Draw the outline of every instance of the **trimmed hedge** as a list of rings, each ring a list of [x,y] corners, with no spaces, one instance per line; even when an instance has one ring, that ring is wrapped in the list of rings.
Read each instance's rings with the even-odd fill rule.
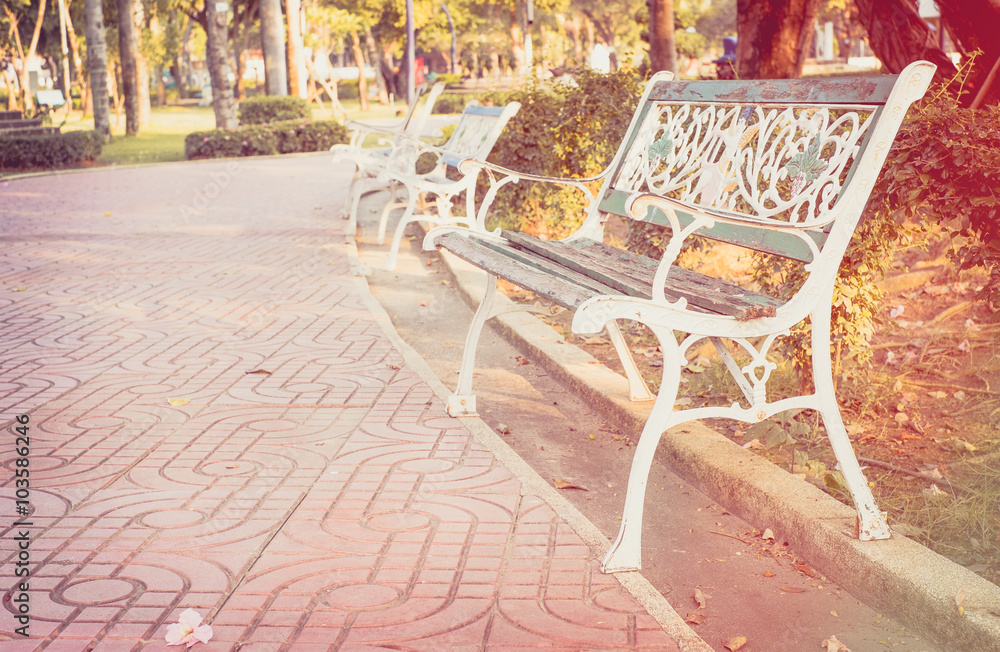
[[[256,96],[240,101],[238,107],[238,120],[240,125],[258,125],[284,121],[308,119],[310,115],[310,108],[308,103],[305,99],[295,96]]]
[[[77,166],[80,162],[95,160],[100,154],[104,140],[103,135],[96,131],[75,131],[64,133],[26,136],[8,135],[0,136],[0,168],[38,168],[55,169]]]
[[[349,142],[347,131],[341,123],[334,121],[288,121],[273,124],[245,126],[232,130],[216,130],[196,132],[187,135],[185,139],[185,155],[188,160],[197,159],[253,156],[329,150],[332,145]]]

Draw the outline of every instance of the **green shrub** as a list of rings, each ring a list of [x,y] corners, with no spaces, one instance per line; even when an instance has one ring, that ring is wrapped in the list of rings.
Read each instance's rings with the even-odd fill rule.
[[[953,247],[950,255],[960,268],[985,267],[991,274],[980,295],[995,311],[1000,305],[1000,200],[995,189],[1000,188],[1000,105],[974,110],[963,108],[955,95],[940,87],[929,92],[925,99],[911,108],[901,126],[851,244],[841,264],[834,293],[832,335],[838,363],[865,362],[871,355],[870,340],[879,325],[883,296],[878,284],[895,258],[896,251],[926,238],[928,226],[935,223],[952,236]],[[765,292],[782,297],[801,283],[803,272],[791,264],[762,260],[753,274]],[[797,367],[808,377],[807,361],[810,348],[808,328],[800,326],[781,345]]]
[[[432,83],[443,83],[447,85],[456,85],[461,83],[462,77],[460,74],[442,73],[435,76]]]
[[[359,86],[359,82],[356,78],[352,80],[342,80],[337,83],[337,88],[338,100],[358,99],[360,97]],[[372,79],[370,83],[376,83]]]
[[[636,74],[628,69],[608,74],[584,71],[577,76],[575,85],[570,86],[560,83],[537,83],[512,93],[494,93],[491,98],[496,105],[518,100],[523,106],[506,127],[490,157],[492,162],[523,172],[546,176],[579,178],[596,175],[611,161],[627,128],[641,92],[640,81]],[[502,228],[511,228],[550,238],[568,235],[581,224],[587,200],[580,191],[568,187],[534,183],[509,184],[499,192],[492,212]]]
[[[341,123],[334,121],[287,121],[273,124],[244,126],[234,130],[212,130],[188,134],[185,139],[185,155],[187,159],[199,159],[267,155],[302,152],[324,151],[335,144],[348,142],[347,131]]]
[[[282,121],[306,119],[310,118],[310,108],[308,102],[302,98],[295,96],[254,96],[241,101],[238,106],[238,120],[240,125],[259,125]]]
[[[0,168],[38,168],[55,169],[75,166],[84,161],[93,161],[100,153],[105,138],[97,131],[75,131],[64,133],[23,136],[10,135],[0,136]]]
[[[691,33],[681,30],[677,30],[674,34],[675,47],[678,58],[699,58],[704,54],[707,49],[708,43],[704,35],[697,33]]]
[[[432,113],[435,114],[454,114],[461,113],[469,102],[474,99],[480,99],[481,102],[490,94],[486,93],[481,94],[465,93],[446,93],[441,94],[436,101]]]
[[[886,163],[887,170],[873,192],[868,210],[882,219],[891,219],[899,223],[939,223],[952,238],[951,258],[962,270],[982,266],[990,276],[979,296],[996,312],[1000,307],[1000,162],[1000,106],[993,105],[974,110],[962,107],[958,99],[941,89],[908,115]]]

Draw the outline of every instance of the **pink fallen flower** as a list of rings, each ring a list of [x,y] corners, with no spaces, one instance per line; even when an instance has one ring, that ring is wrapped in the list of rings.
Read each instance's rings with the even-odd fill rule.
[[[199,642],[208,643],[214,634],[210,625],[202,625],[202,617],[192,609],[188,608],[180,614],[179,623],[169,624],[166,634],[166,641],[168,646],[180,645],[185,644],[189,648]]]

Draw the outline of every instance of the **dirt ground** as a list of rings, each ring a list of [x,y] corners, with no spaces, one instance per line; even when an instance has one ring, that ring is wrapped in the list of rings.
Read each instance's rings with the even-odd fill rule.
[[[879,503],[896,531],[911,537],[996,583],[1000,582],[1000,345],[1000,317],[975,298],[984,275],[959,272],[935,247],[936,255],[921,249],[902,254],[884,285],[883,323],[872,341],[872,358],[860,369],[845,371],[838,380],[838,397],[853,443]],[[779,419],[752,426],[725,421],[709,424],[735,441],[811,481],[849,504],[850,500],[838,480],[833,456],[818,420],[806,413],[796,418],[812,428]],[[690,355],[681,397],[721,400],[725,370],[709,346]],[[622,369],[607,337],[578,337],[569,332],[569,313],[563,312],[546,319],[570,340],[616,371]],[[663,365],[654,338],[634,331],[627,333],[646,380],[657,386]],[[746,273],[746,261],[730,251],[715,249],[702,263],[735,277]],[[508,285],[504,289],[515,300],[534,301],[530,294]],[[726,403],[740,398],[730,381]],[[795,383],[787,365],[776,373]]]

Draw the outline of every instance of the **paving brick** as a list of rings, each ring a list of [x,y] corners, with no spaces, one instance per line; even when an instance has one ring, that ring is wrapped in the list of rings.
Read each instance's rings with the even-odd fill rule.
[[[6,286],[27,288],[3,306],[0,401],[17,411],[31,409],[36,434],[32,471],[37,494],[33,551],[46,557],[33,578],[33,634],[60,636],[47,650],[165,650],[166,628],[191,607],[213,626],[214,639],[196,650],[257,652],[339,650],[533,650],[628,649],[630,618],[639,648],[670,650],[677,647],[613,578],[600,575],[590,549],[542,500],[521,494],[519,482],[464,428],[394,349],[361,296],[335,219],[350,174],[321,156],[110,170],[12,180],[5,189],[0,267]],[[200,210],[186,210],[219,174],[229,179]],[[37,647],[0,636],[3,652]]]

